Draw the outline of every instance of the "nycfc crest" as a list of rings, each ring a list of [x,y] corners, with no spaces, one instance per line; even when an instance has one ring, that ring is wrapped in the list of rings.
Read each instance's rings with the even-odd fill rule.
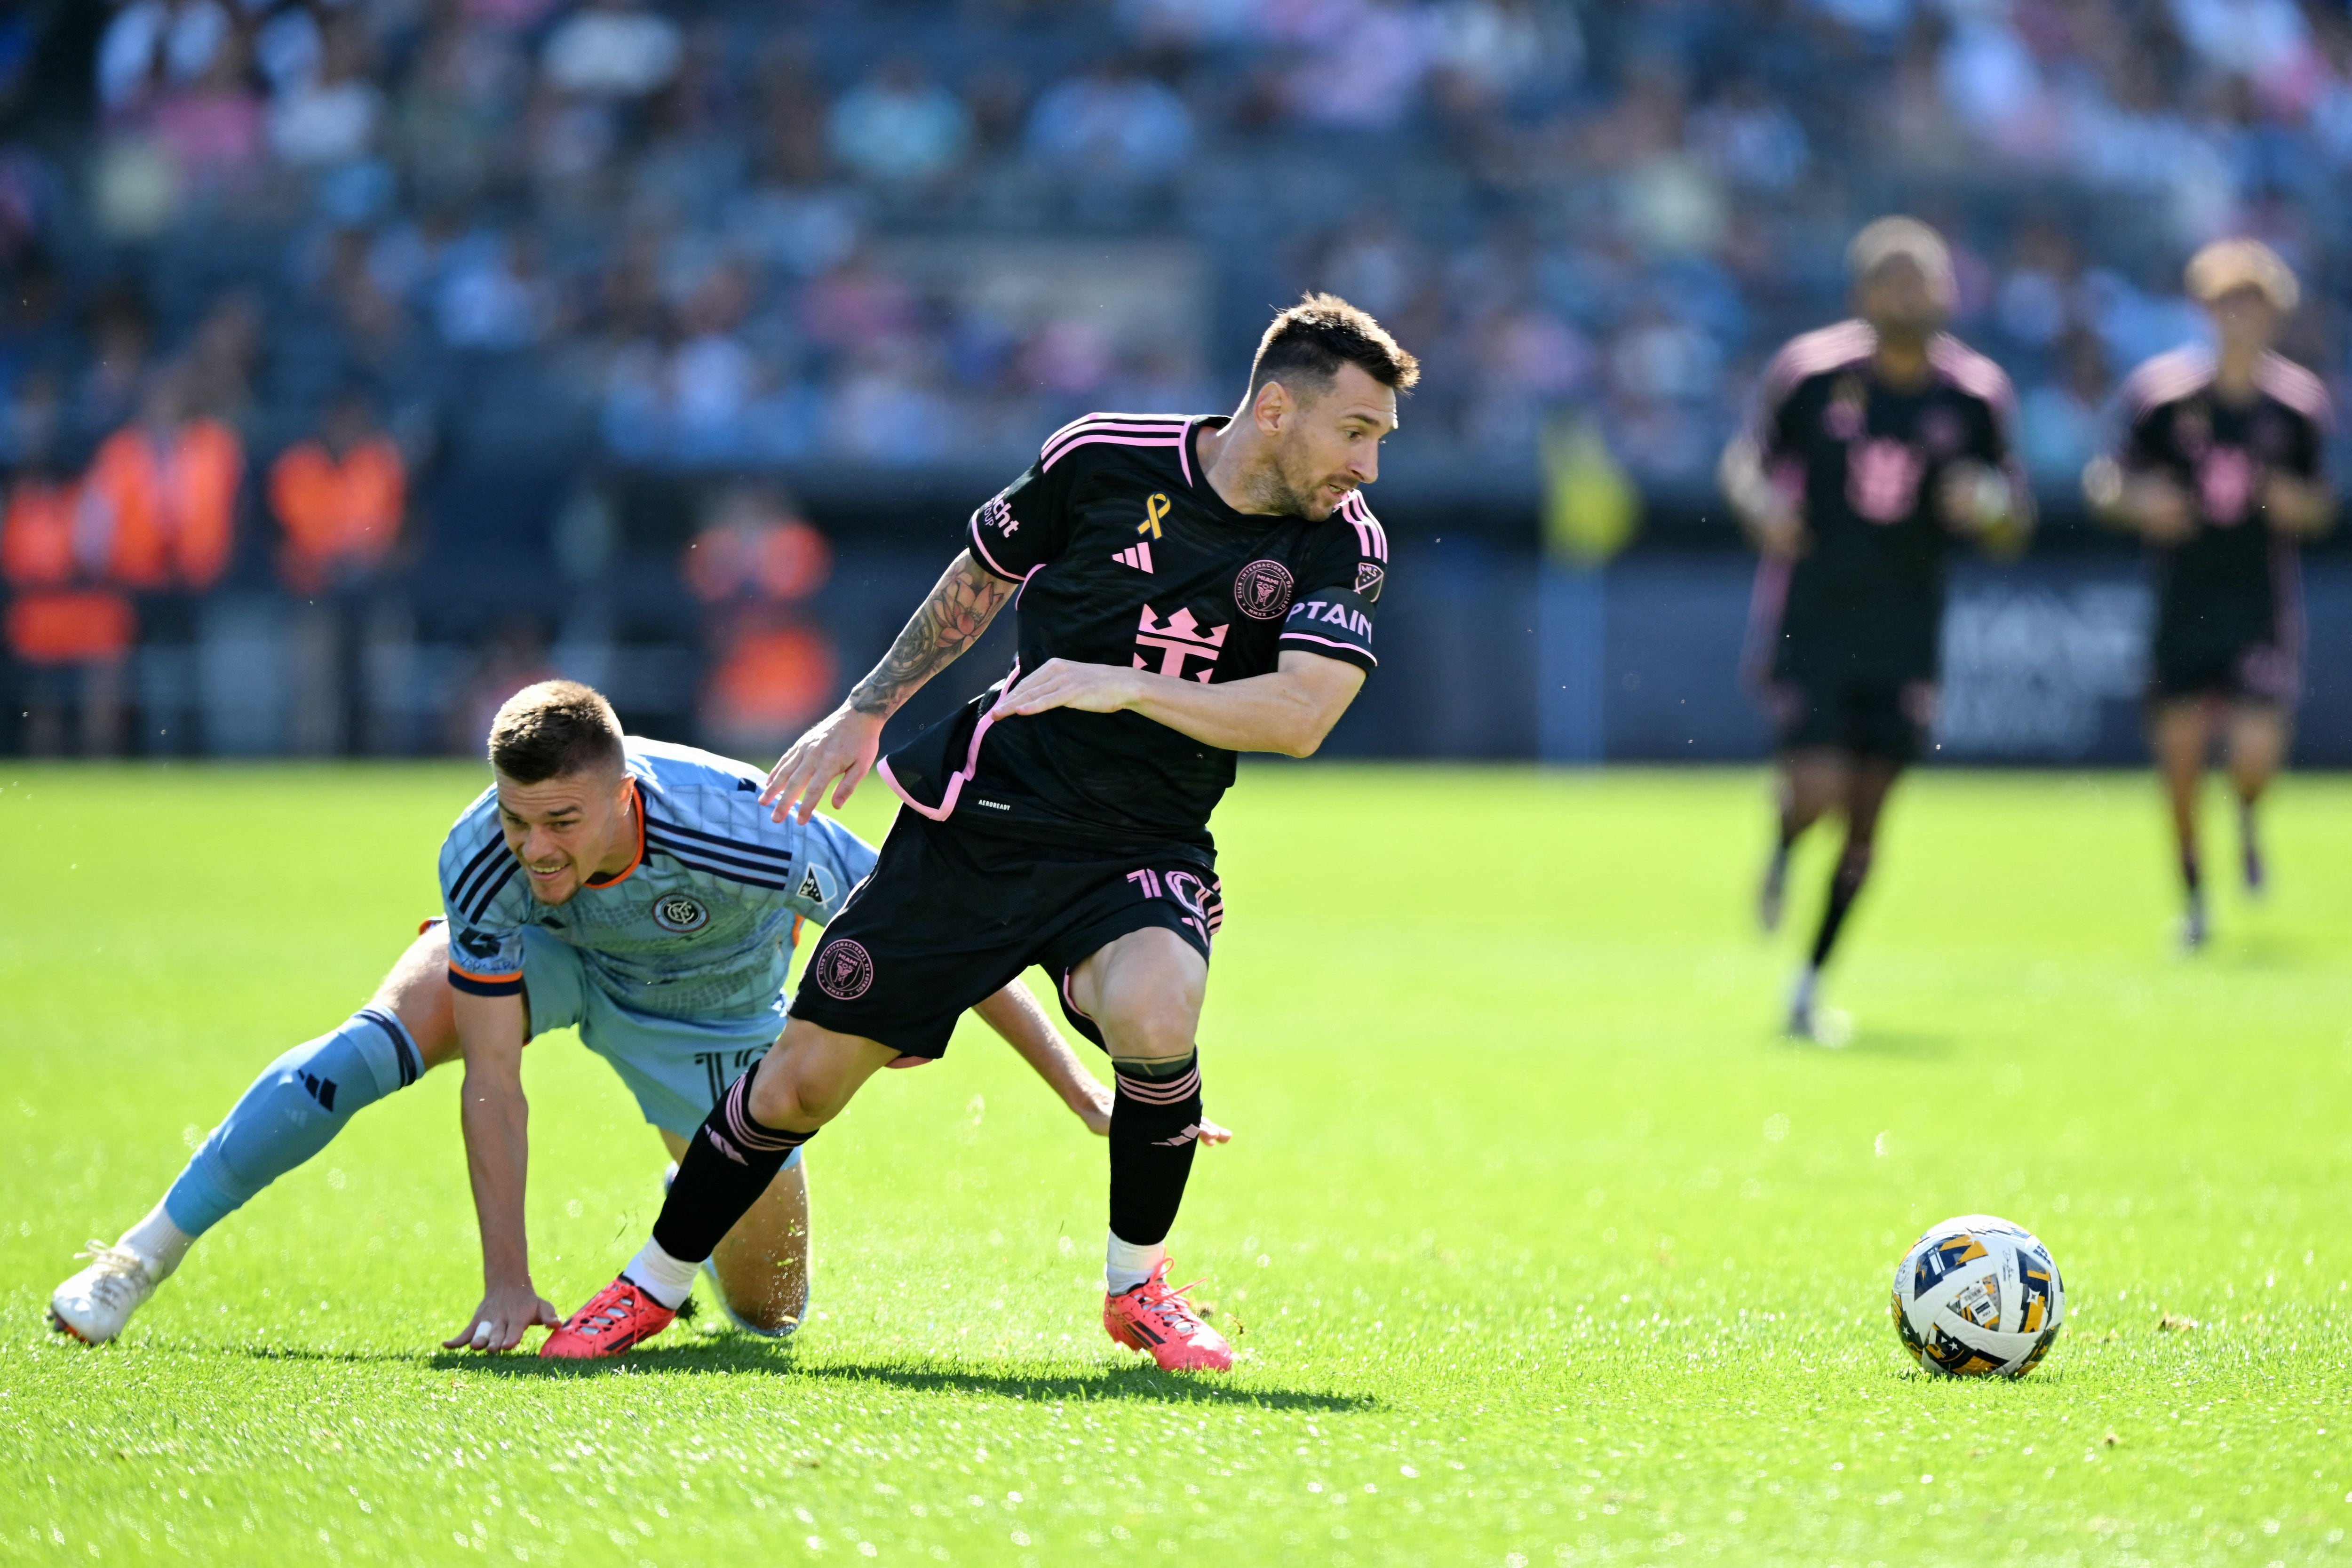
[[[853,940],[842,939],[825,944],[814,960],[818,985],[827,995],[841,1001],[853,1001],[865,994],[873,980],[874,963],[862,945]]]
[[[1292,575],[1282,563],[1269,559],[1260,559],[1245,565],[1235,579],[1234,596],[1237,606],[1244,615],[1262,621],[1281,618],[1289,606],[1294,586]]]
[[[673,894],[657,899],[652,906],[651,914],[655,922],[667,931],[681,934],[692,932],[706,924],[709,917],[707,909],[697,900],[688,895]]]

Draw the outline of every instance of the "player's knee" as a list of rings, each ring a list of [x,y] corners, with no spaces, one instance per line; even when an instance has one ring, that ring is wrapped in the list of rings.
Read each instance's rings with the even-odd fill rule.
[[[1097,1020],[1108,1040],[1112,1057],[1158,1060],[1179,1058],[1192,1053],[1196,1047],[1195,1010],[1163,1001],[1160,1005],[1145,1005],[1111,1008]]]
[[[748,1101],[751,1116],[768,1127],[804,1130],[813,1123],[820,1126],[835,1117],[845,1105],[848,1094],[786,1064],[774,1071],[761,1071],[753,1079]]]

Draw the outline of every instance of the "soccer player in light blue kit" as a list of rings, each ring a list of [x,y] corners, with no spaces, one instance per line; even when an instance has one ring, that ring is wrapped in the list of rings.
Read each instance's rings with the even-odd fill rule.
[[[484,1252],[485,1299],[449,1347],[510,1349],[529,1327],[561,1321],[530,1283],[523,1210],[528,1146],[520,1056],[530,1037],[568,1026],[614,1067],[676,1159],[729,1082],[761,1056],[783,1026],[786,970],[803,921],[826,921],[874,863],[875,850],[831,819],[776,824],[757,803],[761,773],[709,752],[625,737],[608,703],[587,687],[557,680],[525,689],[500,709],[488,742],[495,783],[457,820],[439,855],[445,917],[427,925],[368,1005],[341,1026],[273,1061],[205,1142],[152,1212],[53,1293],[48,1318],[58,1330],[93,1343],[112,1340],[203,1233],[327,1145],[352,1114],[450,1058],[466,1059],[462,1121]],[[793,1161],[710,1261],[721,1306],[741,1328],[788,1333],[805,1310],[808,1245],[805,1172]],[[975,1007],[1098,1133],[1108,1128],[1109,1094],[1077,1061],[1018,982]]]

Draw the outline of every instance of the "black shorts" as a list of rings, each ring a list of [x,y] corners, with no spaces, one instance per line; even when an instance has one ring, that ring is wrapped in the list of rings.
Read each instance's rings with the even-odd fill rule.
[[[1071,1026],[1100,1047],[1100,1030],[1070,999],[1069,971],[1117,938],[1148,927],[1170,929],[1207,958],[1223,917],[1222,897],[1210,852],[1180,843],[1116,853],[1060,841],[930,821],[912,809],[900,809],[870,876],[856,888],[823,935],[802,976],[790,1014],[829,1030],[870,1038],[909,1057],[940,1058],[961,1015],[1037,963],[1053,978]]]
[[[2152,659],[2147,700],[2156,705],[2210,699],[2242,705],[2286,706],[2293,704],[2301,683],[2298,662],[2269,638],[2231,644],[2185,644],[2158,637]]]
[[[1935,716],[1937,688],[1932,680],[1900,683],[1846,680],[1799,680],[1783,679],[1773,685],[1771,695],[1782,750],[1834,749],[1855,756],[1904,763],[1917,760]]]

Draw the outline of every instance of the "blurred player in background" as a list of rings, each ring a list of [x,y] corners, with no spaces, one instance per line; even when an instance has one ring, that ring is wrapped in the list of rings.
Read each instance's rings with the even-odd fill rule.
[[[2321,380],[2271,347],[2300,299],[2297,279],[2274,251],[2254,240],[2230,239],[2205,247],[2187,268],[2187,290],[2210,314],[2215,348],[2195,345],[2157,356],[2131,374],[2119,395],[2124,426],[2116,450],[2088,466],[2084,487],[2095,512],[2147,541],[2158,582],[2147,703],[2151,744],[2169,797],[2187,905],[2180,932],[2186,948],[2201,947],[2209,933],[2197,828],[2197,796],[2215,739],[2226,735],[2228,764],[2238,803],[2242,879],[2250,894],[2263,891],[2266,873],[2255,822],[2256,804],[2286,754],[2303,647],[2298,542],[2326,531],[2335,510],[2322,460],[2331,410]]]
[[[154,1209],[111,1247],[92,1243],[88,1266],[56,1289],[48,1310],[53,1328],[90,1343],[111,1341],[206,1231],[326,1147],[354,1114],[450,1059],[465,1059],[464,1126],[484,1250],[485,1299],[449,1348],[510,1349],[529,1327],[558,1321],[530,1283],[523,1215],[528,1141],[520,1056],[532,1036],[569,1026],[615,1069],[675,1159],[723,1087],[766,1051],[783,1024],[782,982],[803,920],[828,921],[873,867],[875,850],[830,818],[775,823],[756,803],[761,774],[709,752],[625,737],[604,698],[578,683],[550,681],[524,689],[502,707],[489,732],[495,783],[456,822],[440,854],[446,917],[427,923],[365,1006],[341,1026],[272,1061],[205,1141]],[[806,1177],[797,1159],[774,1174],[708,1265],[722,1310],[740,1328],[771,1336],[790,1332],[804,1311],[810,1258]],[[1018,1050],[1096,1132],[1108,1132],[1110,1094],[1076,1060],[1027,991],[1013,984],[973,1009]]]
[[[1847,831],[1811,950],[1791,996],[1786,1026],[1793,1037],[1842,1044],[1844,1021],[1815,1010],[1820,975],[1870,868],[1877,822],[1894,782],[1918,753],[1935,714],[1947,554],[1957,538],[2003,552],[2020,549],[2032,521],[2030,497],[2011,449],[2011,388],[2000,370],[1944,331],[1956,292],[1948,247],[1926,224],[1890,216],[1864,227],[1848,251],[1856,318],[1791,340],[1767,368],[1752,427],[1727,447],[1719,468],[1723,488],[1763,558],[1756,586],[1748,656],[1780,731],[1777,836],[1759,900],[1768,931],[1780,921],[1790,850],[1805,829],[1832,809],[1843,813]]]

